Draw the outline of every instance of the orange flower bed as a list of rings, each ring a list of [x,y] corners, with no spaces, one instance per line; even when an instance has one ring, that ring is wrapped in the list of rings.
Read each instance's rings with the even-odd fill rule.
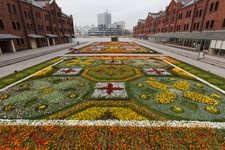
[[[30,126],[0,126],[0,149],[184,149],[224,149],[225,143],[223,137],[218,136],[215,130],[206,128],[184,128],[158,127],[147,127],[143,128],[139,127],[117,127],[79,126],[69,126],[65,127],[57,126],[36,126],[38,127]]]

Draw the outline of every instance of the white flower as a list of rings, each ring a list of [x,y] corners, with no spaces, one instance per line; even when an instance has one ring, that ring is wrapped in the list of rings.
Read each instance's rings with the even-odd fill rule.
[[[153,68],[143,68],[144,72],[148,75],[159,75],[160,76],[161,75],[165,76],[172,75],[164,69],[158,68],[157,69]]]
[[[91,97],[94,98],[104,98],[108,99],[115,98],[126,98],[128,97],[125,87],[125,83],[115,82],[110,83],[104,82],[102,83],[98,83],[96,84],[94,92]]]

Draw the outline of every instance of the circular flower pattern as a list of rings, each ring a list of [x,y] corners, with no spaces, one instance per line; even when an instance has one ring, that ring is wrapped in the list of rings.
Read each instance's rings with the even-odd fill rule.
[[[169,104],[175,101],[177,96],[175,95],[177,94],[169,91],[166,91],[157,95],[156,96],[156,102],[162,104]]]
[[[178,113],[183,113],[184,111],[182,107],[177,106],[173,106],[171,109],[173,112]]]
[[[182,81],[175,82],[173,85],[174,87],[180,90],[188,90],[190,86],[189,82],[188,82],[184,80],[180,80]]]
[[[139,97],[143,100],[148,100],[150,98],[146,95],[144,94]]]

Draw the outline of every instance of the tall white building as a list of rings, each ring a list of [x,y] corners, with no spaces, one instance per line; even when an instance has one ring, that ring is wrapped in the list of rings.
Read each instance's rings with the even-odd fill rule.
[[[107,26],[111,25],[111,15],[110,12],[109,14],[107,10],[106,12],[98,14],[98,25],[107,25]]]

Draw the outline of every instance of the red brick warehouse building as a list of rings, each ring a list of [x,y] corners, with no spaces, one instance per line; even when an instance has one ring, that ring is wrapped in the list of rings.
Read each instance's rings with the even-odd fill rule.
[[[55,0],[0,0],[0,54],[4,53],[20,51],[21,50],[37,48],[41,47],[54,45],[63,43],[67,43],[71,42],[74,35],[74,28],[73,19],[71,15],[69,16],[63,13],[61,9],[57,4]]]
[[[167,6],[165,11],[161,11],[157,13],[149,13],[146,19],[139,20],[137,25],[133,29],[133,37],[140,38],[150,40],[156,42],[161,42],[178,47],[185,48],[191,50],[195,50],[196,45],[200,43],[200,49],[205,51],[213,55],[220,55],[225,56],[225,0],[171,0],[170,4]]]

